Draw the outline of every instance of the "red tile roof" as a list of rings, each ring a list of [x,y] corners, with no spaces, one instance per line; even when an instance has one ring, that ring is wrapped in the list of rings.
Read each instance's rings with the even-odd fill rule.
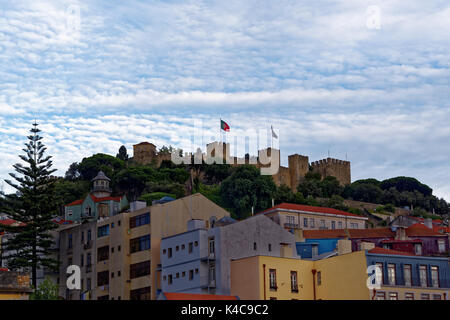
[[[98,198],[92,195],[91,194],[91,198],[92,198],[94,202],[111,201],[111,200],[116,202],[120,202],[120,201],[122,198],[122,196],[112,197],[104,197]]]
[[[395,236],[395,232],[394,232],[389,228],[376,228],[372,229],[349,229],[349,233],[351,238],[376,238],[393,237]]]
[[[204,294],[182,293],[171,293],[165,292],[163,293],[167,300],[237,300],[239,299],[235,296],[222,295]]]
[[[79,199],[81,200],[77,200],[70,203],[64,206],[66,207],[80,205],[83,203],[84,199]]]
[[[441,233],[450,233],[450,229],[449,227],[441,226],[433,226],[433,231]]]
[[[264,214],[273,211],[289,210],[309,212],[330,214],[347,216],[363,218],[368,218],[361,216],[357,215],[343,211],[331,208],[305,205],[288,203],[282,203],[259,213],[257,214]]]
[[[0,220],[0,224],[10,226],[14,224],[18,224],[19,226],[23,226],[26,224],[22,222],[18,223],[16,220],[10,219],[9,218],[7,219]]]
[[[92,195],[90,195],[90,196],[94,202],[111,201],[120,202],[122,198],[122,196],[112,197],[103,197],[99,198]],[[81,200],[77,200],[69,204],[65,205],[65,207],[80,205],[84,202],[84,199],[79,199]]]
[[[411,256],[415,256],[414,254],[403,252],[389,249],[379,248],[381,247],[376,247],[368,251],[369,253],[378,254],[398,255]]]
[[[381,243],[422,243],[422,240],[418,239],[401,240],[391,239],[387,239],[389,240],[382,240]]]
[[[420,223],[417,223],[412,225],[406,229],[406,235],[409,236],[442,236],[443,234],[436,232],[424,225]]]

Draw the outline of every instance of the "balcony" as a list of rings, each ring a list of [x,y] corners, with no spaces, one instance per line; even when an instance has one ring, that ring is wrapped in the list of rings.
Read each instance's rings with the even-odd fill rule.
[[[284,223],[284,227],[290,229],[299,229],[299,225],[298,224],[290,223]]]
[[[84,247],[85,250],[90,249],[92,246],[92,240],[90,240],[86,242],[83,247]]]

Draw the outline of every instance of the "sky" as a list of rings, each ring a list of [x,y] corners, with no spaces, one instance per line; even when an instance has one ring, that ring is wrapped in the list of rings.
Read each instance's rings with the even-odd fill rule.
[[[99,152],[115,155],[121,145],[125,145],[131,157],[133,144],[148,140],[158,146],[172,145],[190,152],[193,127],[201,121],[207,136],[218,135],[220,117],[229,124],[232,132],[238,134],[251,130],[274,128],[278,132],[282,163],[286,164],[288,155],[295,153],[309,156],[310,161],[331,157],[351,161],[353,181],[364,178],[384,179],[397,176],[412,176],[433,188],[435,195],[450,200],[450,3],[446,1],[399,0],[381,1],[350,0],[342,1],[112,1],[2,1],[0,7],[0,178],[7,179],[22,149],[34,118],[38,122],[58,174],[63,176],[70,163]]]

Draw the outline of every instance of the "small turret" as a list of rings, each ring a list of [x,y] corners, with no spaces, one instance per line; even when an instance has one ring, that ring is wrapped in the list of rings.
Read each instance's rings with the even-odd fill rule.
[[[110,182],[111,180],[105,175],[103,171],[100,171],[95,178],[92,179],[93,184],[91,190],[91,194],[99,198],[103,197],[107,197],[111,195],[112,191],[110,187]]]

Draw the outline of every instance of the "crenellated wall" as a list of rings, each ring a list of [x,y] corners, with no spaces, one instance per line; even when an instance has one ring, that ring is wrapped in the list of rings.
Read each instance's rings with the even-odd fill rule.
[[[341,185],[346,185],[351,183],[351,169],[350,162],[331,158],[321,160],[312,162],[311,165],[313,172],[317,172],[321,175],[322,179],[328,176],[333,176],[337,178]]]

